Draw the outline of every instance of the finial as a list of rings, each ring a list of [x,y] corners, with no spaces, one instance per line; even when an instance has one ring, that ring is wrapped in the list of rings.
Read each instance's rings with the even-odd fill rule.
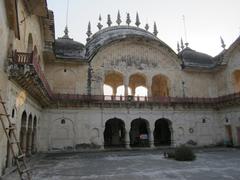
[[[187,43],[186,41],[185,46],[188,47],[189,45],[188,41]]]
[[[184,47],[184,46],[182,38],[181,39],[181,48],[183,51]]]
[[[148,22],[145,26],[145,30],[148,31],[149,29],[149,27]]]
[[[110,14],[108,14],[107,19],[107,23],[109,27],[110,27],[112,23]]]
[[[64,31],[64,35],[63,38],[69,38],[68,32],[69,34],[68,27],[66,26]]]
[[[222,37],[220,36],[222,46],[221,46],[224,50],[226,46]]]
[[[180,46],[178,41],[177,43],[177,48],[178,54],[180,51]]]
[[[119,27],[121,23],[122,22],[119,10],[118,11],[116,24],[117,23]]]
[[[91,29],[91,25],[90,20],[88,24],[88,29],[86,35],[87,33],[88,39],[87,37],[87,42],[89,40],[91,35],[92,35]]]
[[[130,15],[131,14],[127,13],[127,17],[126,22],[128,26],[129,26],[131,22]]]
[[[99,21],[97,26],[99,30],[101,30],[103,26],[101,23],[101,19],[102,21],[101,15],[99,15]]]
[[[135,23],[138,28],[140,24],[141,24],[139,19],[138,12],[136,14],[136,22]]]
[[[157,29],[156,22],[154,22],[154,29],[153,33],[156,37],[158,33]]]

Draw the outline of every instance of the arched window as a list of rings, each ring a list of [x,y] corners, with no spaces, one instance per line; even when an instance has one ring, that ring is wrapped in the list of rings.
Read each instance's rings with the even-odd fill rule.
[[[132,75],[131,75],[129,79],[129,86],[132,90],[132,95],[135,96],[147,96],[148,92],[147,94],[148,89],[146,87],[146,78],[143,74],[137,73]]]
[[[163,75],[159,75],[161,74],[154,76],[152,79],[152,87],[151,85],[152,95],[153,97],[168,96],[169,96],[169,81],[167,77]]]

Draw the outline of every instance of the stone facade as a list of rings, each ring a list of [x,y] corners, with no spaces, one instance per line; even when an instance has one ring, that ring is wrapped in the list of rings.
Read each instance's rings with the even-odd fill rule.
[[[11,118],[17,129],[17,134],[23,151],[29,156],[37,151],[44,152],[58,150],[102,149],[116,147],[126,148],[145,147],[154,148],[160,146],[177,146],[181,144],[187,144],[193,146],[240,145],[240,122],[239,103],[240,77],[237,72],[240,68],[240,37],[227,49],[214,58],[192,50],[188,47],[183,48],[178,54],[153,34],[138,27],[126,26],[115,26],[104,28],[93,35],[89,35],[87,43],[84,45],[69,38],[67,28],[63,37],[58,39],[54,39],[54,21],[52,12],[47,10],[47,5],[40,1],[35,11],[30,11],[33,1],[19,0],[16,6],[12,0],[0,0],[0,92]],[[12,166],[12,159],[2,127],[0,127],[0,174],[5,173],[6,168]],[[137,87],[144,87],[147,93],[144,97],[135,96]],[[109,96],[104,96],[104,85],[111,86],[113,93]],[[15,17],[6,13],[15,8],[19,11]],[[119,96],[118,88],[122,86],[124,92]]]

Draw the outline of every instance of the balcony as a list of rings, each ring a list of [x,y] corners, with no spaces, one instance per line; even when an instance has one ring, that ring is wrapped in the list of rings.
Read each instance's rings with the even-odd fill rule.
[[[67,94],[59,94],[53,93],[43,72],[37,61],[32,53],[26,53],[14,51],[11,59],[8,65],[9,78],[17,83],[25,90],[34,98],[44,107],[76,107],[89,106],[112,107],[151,107],[155,106],[158,107],[162,106],[167,107],[172,107],[179,106],[187,108],[191,107],[210,108],[218,109],[223,107],[235,105],[240,105],[240,93],[236,93],[218,97],[210,98],[188,97],[152,97],[122,96],[115,96],[93,95]]]
[[[12,54],[12,58],[9,60],[8,65],[8,74],[10,79],[14,81],[19,85],[34,98],[43,106],[48,106],[51,102],[51,100],[52,92],[48,83],[41,69],[41,68],[37,62],[37,61],[36,57],[35,59],[33,53],[26,53],[14,51]]]

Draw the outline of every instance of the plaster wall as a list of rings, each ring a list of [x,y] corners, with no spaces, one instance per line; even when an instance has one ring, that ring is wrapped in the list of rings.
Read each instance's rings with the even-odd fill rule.
[[[186,143],[191,140],[197,143],[198,146],[211,145],[217,144],[223,142],[224,138],[224,135],[222,131],[223,123],[216,118],[216,112],[206,109],[184,109],[180,107],[176,109],[168,108],[160,108],[156,107],[152,109],[146,108],[138,109],[140,108],[98,108],[88,107],[90,108],[68,109],[52,109],[44,110],[42,119],[40,123],[41,132],[40,137],[40,150],[43,151],[66,149],[70,147],[74,148],[82,144],[95,144],[103,147],[104,143],[104,139],[103,135],[106,121],[113,118],[121,119],[125,124],[126,132],[130,131],[131,122],[136,119],[141,118],[146,120],[149,122],[150,134],[153,138],[153,133],[155,126],[155,122],[160,119],[163,118],[170,120],[172,124],[172,145],[174,146]],[[207,121],[205,123],[201,122],[203,118]],[[66,120],[64,124],[61,123],[63,119]]]

